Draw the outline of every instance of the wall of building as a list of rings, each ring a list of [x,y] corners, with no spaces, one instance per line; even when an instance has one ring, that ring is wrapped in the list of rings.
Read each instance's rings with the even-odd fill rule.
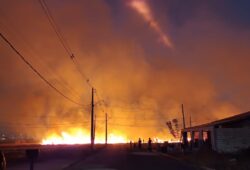
[[[248,127],[246,128],[217,128],[215,129],[216,133],[215,144],[216,142],[216,150],[219,152],[236,152],[242,149],[249,148],[250,146],[250,128]]]

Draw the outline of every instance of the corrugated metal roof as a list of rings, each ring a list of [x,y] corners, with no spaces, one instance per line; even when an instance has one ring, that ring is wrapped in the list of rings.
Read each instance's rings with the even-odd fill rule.
[[[188,130],[194,129],[205,128],[215,126],[226,123],[237,121],[242,120],[248,118],[250,118],[250,111],[243,113],[229,117],[222,119],[218,120],[208,123],[200,125],[187,128],[185,129]]]

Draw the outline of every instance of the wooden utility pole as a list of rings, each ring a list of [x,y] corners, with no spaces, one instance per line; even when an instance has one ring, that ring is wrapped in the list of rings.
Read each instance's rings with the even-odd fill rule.
[[[94,150],[94,142],[95,138],[94,133],[94,88],[92,88],[92,93],[91,108],[91,134],[90,139],[91,137],[91,149]]]
[[[106,121],[105,128],[105,143],[107,146],[108,138],[108,125],[107,112],[105,115],[105,123]]]
[[[190,116],[190,127],[192,127],[191,117],[191,113]]]
[[[96,127],[96,114],[94,114],[94,127],[93,134],[95,140]]]
[[[185,129],[186,128],[185,123],[185,116],[184,109],[184,105],[182,103],[182,110],[183,124],[183,129]]]

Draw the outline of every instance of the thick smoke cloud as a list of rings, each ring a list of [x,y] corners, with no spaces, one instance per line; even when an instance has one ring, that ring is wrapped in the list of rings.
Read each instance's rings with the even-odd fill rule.
[[[71,2],[47,1],[61,30],[74,52],[81,66],[81,70],[86,74],[97,89],[101,97],[105,100],[109,114],[110,132],[122,132],[130,139],[136,140],[139,136],[145,138],[152,137],[171,138],[165,122],[177,118],[181,124],[181,104],[184,104],[187,117],[192,113],[193,126],[249,110],[248,104],[250,100],[248,89],[250,82],[248,75],[250,35],[247,29],[224,22],[224,18],[210,10],[209,4],[202,4],[203,9],[195,11],[186,9],[182,11],[177,9],[175,13],[193,13],[190,15],[178,16],[179,22],[174,23],[171,9],[176,3],[160,1],[158,5],[150,1],[155,16],[162,26],[166,24],[176,50],[165,49],[162,44],[155,41],[157,37],[137,13],[120,1],[115,4],[109,1],[80,1]],[[0,76],[0,103],[1,127],[34,136],[40,139],[49,132],[58,132],[73,127],[82,127],[89,129],[90,109],[78,107],[62,98],[39,79],[10,49],[1,39]],[[28,0],[24,2],[3,1],[0,10],[1,32],[6,35],[27,58],[54,84],[67,95],[84,104],[89,105],[91,98],[91,90],[81,77],[58,41],[56,36],[48,23],[38,2]],[[101,106],[97,105],[96,109],[97,117],[97,135],[103,135],[104,129],[104,114]],[[163,11],[159,6],[168,5],[167,11]]]

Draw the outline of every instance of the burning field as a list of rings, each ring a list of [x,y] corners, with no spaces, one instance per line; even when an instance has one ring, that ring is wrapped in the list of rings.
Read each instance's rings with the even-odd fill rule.
[[[42,140],[42,144],[44,145],[53,144],[53,145],[58,144],[89,144],[90,142],[90,135],[89,131],[84,130],[80,128],[74,128],[70,129],[66,129],[68,130],[67,132],[63,131],[59,134],[54,133],[47,136]],[[108,137],[108,143],[112,144],[119,143],[127,143],[128,141],[128,139],[124,136],[117,134],[119,135],[115,135],[111,133]],[[105,142],[105,137],[98,136],[97,137],[95,140],[95,143],[100,144],[104,144]],[[104,134],[102,135],[104,136]]]

